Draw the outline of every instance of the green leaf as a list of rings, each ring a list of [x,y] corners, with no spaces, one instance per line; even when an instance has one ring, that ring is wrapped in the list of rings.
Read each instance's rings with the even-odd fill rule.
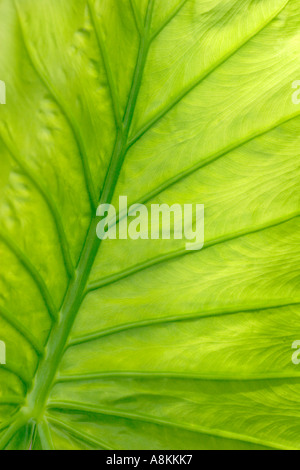
[[[300,319],[300,217],[299,181],[300,107],[292,102],[292,83],[300,78],[300,1],[296,0],[0,0],[0,79],[6,83],[6,104],[0,106],[0,340],[6,343],[6,364],[0,365],[0,449],[299,449],[300,417],[300,368],[292,363],[292,343],[299,339]],[[99,203],[117,204],[119,195],[128,196],[129,203],[205,204],[205,245],[201,251],[187,252],[183,240],[99,240],[96,236],[96,209]]]

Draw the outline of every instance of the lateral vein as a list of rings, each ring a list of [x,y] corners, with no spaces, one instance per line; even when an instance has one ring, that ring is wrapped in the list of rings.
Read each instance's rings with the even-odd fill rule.
[[[118,103],[119,103],[118,93],[115,84],[107,52],[101,30],[97,27],[95,15],[94,11],[90,4],[90,0],[87,3],[89,11],[91,20],[95,34],[99,50],[102,57],[104,68],[106,75],[108,83],[114,116],[117,128],[120,128],[122,123],[121,115],[120,115]]]
[[[20,334],[33,349],[37,354],[38,356],[42,356],[43,354],[43,347],[39,344],[38,339],[34,337],[30,331],[26,328],[18,321],[14,318],[14,316],[7,311],[2,307],[0,307],[0,317],[1,317],[19,334]]]
[[[193,425],[186,423],[178,423],[150,416],[120,411],[107,410],[102,408],[87,405],[85,406],[80,403],[64,402],[53,403],[53,408],[74,411],[79,411],[89,413],[95,413],[107,416],[113,416],[134,421],[141,421],[147,423],[152,423],[160,426],[164,426],[186,430],[197,433],[214,437],[218,437],[226,439],[233,440],[260,445],[275,449],[283,449],[287,450],[286,446],[272,442],[267,441],[247,435],[244,435],[237,433],[214,428],[209,428],[205,426],[197,425]]]
[[[1,231],[0,232],[0,238],[9,249],[21,263],[35,283],[44,301],[50,317],[55,321],[57,317],[57,311],[56,307],[45,282],[38,271],[28,258],[10,238]]]
[[[34,55],[31,53],[31,49],[27,42],[25,33],[24,35],[22,22],[19,13],[17,5],[16,7],[17,17],[19,22],[20,30],[25,50],[31,63],[33,68],[44,85],[52,97],[62,114],[65,118],[67,122],[77,145],[83,168],[84,176],[91,207],[93,211],[96,209],[97,205],[96,189],[95,189],[93,181],[86,151],[83,143],[81,137],[80,133],[76,127],[72,119],[67,112],[66,109],[58,98],[52,86],[47,79],[39,66],[37,61],[34,59]]]
[[[67,238],[66,235],[61,216],[58,210],[56,205],[53,200],[51,195],[47,189],[43,187],[41,183],[36,177],[29,167],[17,156],[17,152],[13,150],[2,136],[2,141],[7,150],[12,158],[37,190],[45,202],[53,219],[54,224],[60,241],[61,250],[66,270],[69,277],[73,277],[74,273],[74,266],[72,261]]]
[[[248,36],[244,42],[240,44],[238,48],[231,51],[227,54],[219,61],[215,64],[206,72],[199,77],[198,77],[189,85],[164,109],[155,116],[139,130],[135,136],[130,139],[129,145],[129,149],[145,134],[153,127],[175,107],[187,96],[196,88],[206,79],[211,75],[220,67],[232,57],[248,43],[261,32],[283,11],[287,4],[289,0],[287,0],[283,7],[281,7],[276,11],[275,15],[268,19],[263,26],[253,33]]]
[[[89,284],[87,287],[86,294],[112,284],[146,270],[152,267],[163,264],[169,261],[172,261],[180,257],[200,253],[197,251],[188,251],[184,248],[179,250],[159,256],[138,264],[126,270],[119,272],[118,274],[112,275]],[[283,217],[273,221],[269,224],[263,224],[250,230],[248,228],[243,231],[242,230],[236,233],[230,234],[224,236],[206,243],[200,252],[202,252],[209,248],[222,244],[266,230],[277,227],[300,217],[300,212],[296,211],[295,213],[291,214],[287,217]]]

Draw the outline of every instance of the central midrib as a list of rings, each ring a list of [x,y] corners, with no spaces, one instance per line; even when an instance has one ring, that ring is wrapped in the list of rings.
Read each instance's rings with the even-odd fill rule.
[[[20,428],[24,426],[32,419],[37,423],[43,416],[45,405],[58,371],[58,368],[66,347],[71,329],[86,292],[87,282],[101,242],[96,235],[96,228],[98,221],[95,214],[92,218],[82,253],[73,279],[70,283],[59,315],[59,320],[54,326],[50,334],[45,350],[45,354],[39,365],[35,375],[31,391],[28,393],[25,405],[19,411],[12,426],[8,430],[0,441],[5,446]],[[138,56],[122,127],[118,129],[114,148],[104,185],[99,204],[110,203],[113,197],[120,172],[126,154],[128,150],[128,137],[136,105],[149,48],[149,36],[154,0],[150,0],[148,6],[145,22],[144,34],[140,41]]]

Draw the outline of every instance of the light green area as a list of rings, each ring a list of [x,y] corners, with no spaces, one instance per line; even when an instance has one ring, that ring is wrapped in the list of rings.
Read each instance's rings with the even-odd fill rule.
[[[6,343],[6,365],[0,365],[0,449],[153,449],[300,449],[300,368],[292,363],[292,344],[300,337],[300,205],[299,190],[300,106],[292,104],[293,82],[300,79],[300,1],[296,0],[18,0],[0,0],[0,76],[9,86],[9,100],[0,109],[0,339]],[[185,240],[97,240],[95,211],[99,203],[115,203],[124,194],[130,203],[205,204],[205,247],[199,252],[185,252]]]

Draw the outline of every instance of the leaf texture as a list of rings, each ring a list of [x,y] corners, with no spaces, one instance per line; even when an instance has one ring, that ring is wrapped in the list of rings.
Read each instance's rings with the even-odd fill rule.
[[[296,0],[0,0],[1,78],[7,85],[7,104],[0,107],[0,338],[7,345],[7,364],[0,366],[0,449],[299,449],[300,413],[300,369],[291,362],[293,344],[300,329],[300,212],[299,181],[300,107],[292,103],[292,83],[300,76],[300,5]],[[106,240],[101,243],[96,234],[98,203],[117,203],[119,195],[127,195],[129,203],[205,204],[205,245],[201,251],[187,252],[182,240]]]

